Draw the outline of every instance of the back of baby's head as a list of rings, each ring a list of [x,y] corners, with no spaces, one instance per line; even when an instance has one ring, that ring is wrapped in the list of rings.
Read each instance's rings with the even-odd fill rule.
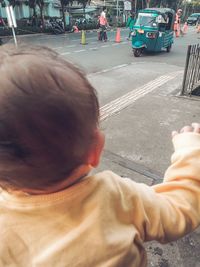
[[[63,180],[77,167],[83,163],[88,151],[90,145],[93,140],[94,132],[98,124],[99,112],[98,101],[94,90],[85,77],[76,67],[60,58],[58,54],[49,49],[40,47],[31,48],[23,47],[16,49],[12,47],[6,46],[0,50],[0,187],[7,188],[5,187],[40,189]]]

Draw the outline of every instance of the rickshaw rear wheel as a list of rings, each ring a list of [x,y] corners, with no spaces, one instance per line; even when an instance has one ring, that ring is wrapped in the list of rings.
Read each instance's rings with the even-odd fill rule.
[[[142,49],[134,49],[134,51],[133,52],[135,57],[140,57],[142,53]]]
[[[168,54],[171,50],[172,45],[169,45],[167,48],[167,49]]]

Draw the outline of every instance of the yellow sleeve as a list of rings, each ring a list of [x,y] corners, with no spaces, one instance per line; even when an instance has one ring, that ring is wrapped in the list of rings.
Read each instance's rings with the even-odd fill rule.
[[[133,223],[137,228],[143,241],[157,240],[163,243],[177,239],[195,229],[200,223],[200,134],[190,133],[184,133],[176,136],[173,141],[174,143],[175,151],[171,158],[172,164],[166,171],[163,183],[150,187],[146,185],[134,183],[133,188],[132,189],[137,192],[132,201],[134,208],[132,215]]]

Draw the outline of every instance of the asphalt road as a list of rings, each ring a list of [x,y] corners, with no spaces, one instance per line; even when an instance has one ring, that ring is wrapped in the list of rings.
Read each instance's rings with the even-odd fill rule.
[[[86,32],[86,39],[87,45],[80,45],[81,37],[81,33],[77,33],[62,35],[32,35],[28,37],[19,37],[19,42],[23,42],[40,45],[44,45],[56,50],[59,53],[68,59],[76,63],[88,73],[92,73],[124,64],[129,64],[133,62],[160,62],[172,65],[181,66],[185,63],[185,52],[188,44],[192,44],[197,42],[197,35],[194,27],[189,27],[189,30],[187,34],[184,38],[176,38],[173,48],[170,54],[164,52],[158,53],[150,53],[138,59],[133,57],[131,46],[131,42],[126,40],[128,33],[128,29],[121,29],[121,43],[115,43],[115,31],[108,31],[108,42],[104,43],[97,41],[97,32]]]
[[[108,31],[108,42],[99,42],[97,39],[97,32],[86,32],[86,45],[80,45],[81,33],[73,33],[62,35],[34,35],[19,37],[18,39],[19,43],[25,43],[35,45],[42,45],[50,47],[56,51],[67,60],[71,61],[85,71],[89,78],[96,88],[98,92],[100,100],[100,104],[103,105],[122,95],[147,83],[153,79],[172,71],[177,71],[184,68],[187,48],[188,44],[198,43],[197,35],[195,31],[195,27],[190,27],[187,35],[182,38],[176,38],[171,52],[167,53],[164,51],[160,53],[149,53],[139,58],[135,58],[132,53],[131,42],[127,40],[128,33],[128,29],[121,29],[121,42],[116,44],[115,39],[116,31]],[[117,72],[117,77],[112,77],[112,73],[114,76]],[[104,83],[102,79],[102,73],[104,78]]]

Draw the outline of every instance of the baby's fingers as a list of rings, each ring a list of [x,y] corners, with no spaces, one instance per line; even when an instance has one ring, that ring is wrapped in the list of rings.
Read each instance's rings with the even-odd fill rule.
[[[200,124],[198,123],[192,123],[193,131],[197,133],[200,133]]]
[[[195,129],[191,126],[184,126],[180,131],[180,133],[189,132],[193,132],[194,130]]]
[[[200,123],[192,123],[192,125],[190,126],[185,126],[179,131],[181,132],[175,131],[173,131],[172,134],[172,138],[178,134],[180,133],[191,132],[199,133],[200,135]]]
[[[178,133],[177,131],[172,131],[172,138],[176,136]]]

